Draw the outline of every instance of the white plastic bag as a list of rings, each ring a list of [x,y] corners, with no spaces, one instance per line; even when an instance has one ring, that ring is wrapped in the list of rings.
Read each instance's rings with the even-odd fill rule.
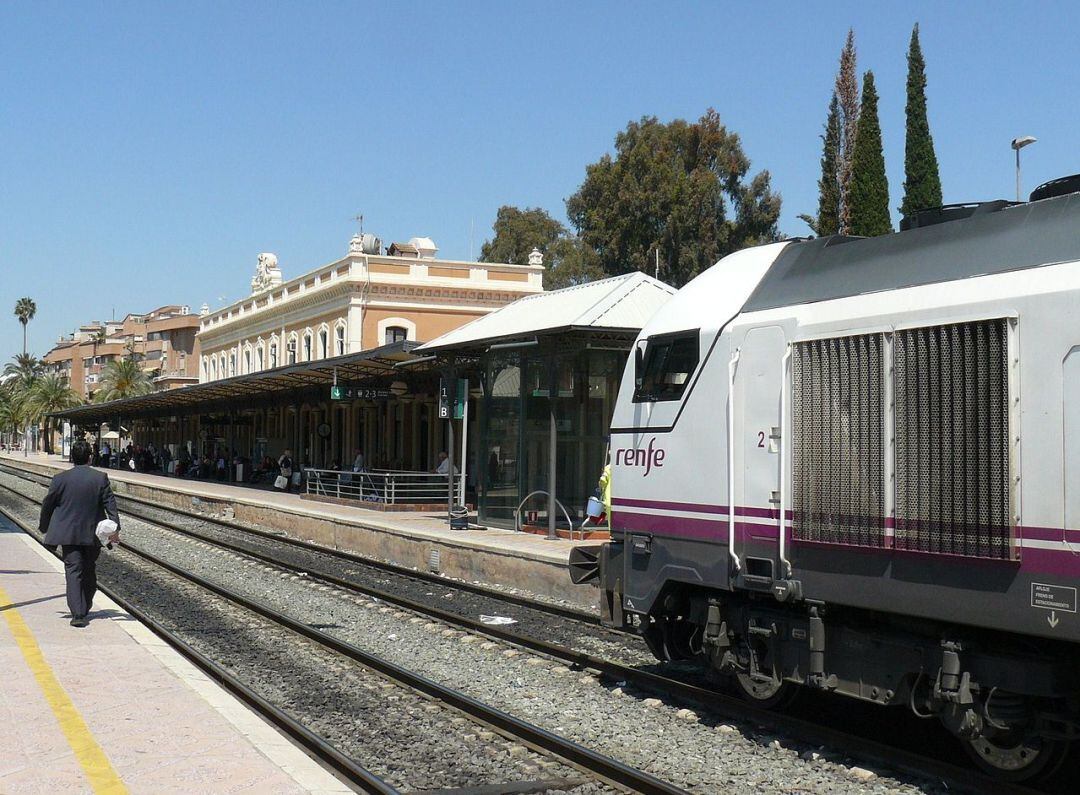
[[[98,539],[103,546],[108,544],[110,539],[118,530],[118,524],[110,519],[106,518],[98,523],[95,532]]]

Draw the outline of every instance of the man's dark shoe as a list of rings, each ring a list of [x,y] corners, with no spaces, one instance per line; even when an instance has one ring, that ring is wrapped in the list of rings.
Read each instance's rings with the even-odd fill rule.
[[[87,616],[80,616],[78,617],[73,617],[70,622],[70,625],[74,627],[83,628],[87,627],[89,622]]]

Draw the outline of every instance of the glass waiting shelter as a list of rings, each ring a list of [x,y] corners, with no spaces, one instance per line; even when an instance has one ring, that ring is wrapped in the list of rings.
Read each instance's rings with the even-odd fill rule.
[[[606,461],[610,422],[623,370],[640,327],[676,290],[644,274],[638,272],[523,298],[416,349],[415,354],[435,357],[446,371],[468,375],[476,404],[477,431],[467,458],[477,484],[478,520],[481,525],[515,528],[519,523],[548,526],[552,492],[558,527],[581,525],[587,500],[594,492]]]

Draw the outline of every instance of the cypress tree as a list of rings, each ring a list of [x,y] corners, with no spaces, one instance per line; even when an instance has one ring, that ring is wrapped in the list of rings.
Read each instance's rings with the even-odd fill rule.
[[[867,71],[864,76],[862,98],[853,157],[850,197],[851,217],[851,234],[862,236],[875,236],[893,232],[889,210],[888,187],[877,104],[878,100],[872,71]]]
[[[819,182],[819,202],[816,232],[820,237],[839,233],[841,204],[840,188],[838,177],[841,137],[839,102],[835,91],[832,96],[826,125],[821,163],[822,173]]]
[[[819,202],[817,216],[803,214],[798,217],[808,224],[818,237],[839,234],[841,205],[839,170],[841,142],[840,110],[838,98],[834,90],[830,104],[824,133],[821,137],[823,141],[823,151],[821,159],[821,175],[818,182],[819,192]]]
[[[851,217],[850,196],[855,145],[859,112],[859,89],[856,65],[857,60],[853,30],[850,28],[841,54],[838,73],[836,78],[835,89],[839,104],[840,145],[837,171],[840,196],[840,214],[839,233],[844,234],[851,234]]]
[[[906,102],[905,176],[903,201],[899,210],[905,217],[920,210],[940,206],[942,202],[942,193],[938,165],[927,117],[925,65],[919,40],[919,27],[916,23],[912,32],[908,55],[907,97]]]

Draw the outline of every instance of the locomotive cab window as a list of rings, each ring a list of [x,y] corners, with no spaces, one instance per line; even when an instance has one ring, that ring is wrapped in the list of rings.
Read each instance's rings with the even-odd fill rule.
[[[643,357],[638,358],[634,402],[648,402],[673,401],[681,398],[697,365],[699,356],[699,333],[695,330],[679,334],[648,339]]]

